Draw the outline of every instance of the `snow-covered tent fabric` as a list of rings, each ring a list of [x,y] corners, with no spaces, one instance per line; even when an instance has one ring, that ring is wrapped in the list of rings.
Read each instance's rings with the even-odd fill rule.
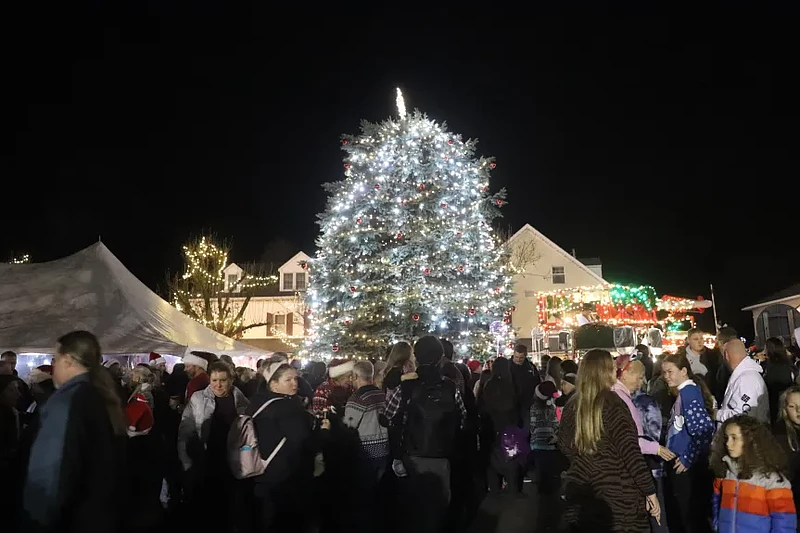
[[[195,350],[242,356],[262,356],[268,353],[217,333],[184,315],[138,280],[102,243],[99,242],[75,254],[53,262],[24,264],[0,264],[0,351],[13,350],[19,353],[52,353],[57,337],[74,330],[82,329],[95,333],[105,354],[136,354],[152,352],[180,356]]]

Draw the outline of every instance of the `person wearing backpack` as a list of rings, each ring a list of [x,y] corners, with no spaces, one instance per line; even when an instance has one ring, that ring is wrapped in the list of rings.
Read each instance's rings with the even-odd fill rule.
[[[434,336],[426,336],[419,339],[414,346],[414,353],[418,364],[417,371],[418,379],[404,382],[387,396],[386,416],[392,424],[402,426],[402,446],[405,466],[409,474],[409,499],[416,512],[410,517],[414,522],[410,530],[422,533],[437,533],[442,531],[450,499],[450,458],[455,449],[456,441],[467,417],[464,402],[454,382],[442,378],[439,365],[444,352],[441,342]]]
[[[260,456],[265,460],[273,457],[262,474],[254,477],[254,490],[259,509],[257,520],[265,531],[281,533],[285,532],[304,533],[309,530],[312,521],[306,504],[307,496],[311,492],[314,476],[315,456],[321,448],[322,436],[317,429],[330,430],[330,420],[323,420],[317,425],[314,417],[303,406],[302,400],[298,395],[298,373],[289,363],[272,363],[264,366],[262,374],[268,386],[255,397],[245,413],[253,418]],[[272,401],[269,405],[258,413],[263,404]]]

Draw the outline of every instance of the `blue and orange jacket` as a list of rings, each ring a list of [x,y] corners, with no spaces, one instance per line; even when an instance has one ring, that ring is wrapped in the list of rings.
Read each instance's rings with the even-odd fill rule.
[[[797,517],[790,483],[788,479],[775,473],[769,475],[758,473],[746,480],[738,479],[738,469],[736,463],[728,457],[724,457],[728,470],[725,478],[716,478],[714,482],[713,509],[714,532],[723,533],[797,533]]]

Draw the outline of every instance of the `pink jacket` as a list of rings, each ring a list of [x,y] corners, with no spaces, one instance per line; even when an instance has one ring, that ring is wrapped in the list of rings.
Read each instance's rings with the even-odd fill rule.
[[[654,455],[658,454],[659,443],[643,438],[641,415],[639,411],[635,406],[632,401],[631,395],[626,386],[618,380],[611,389],[625,402],[630,412],[636,427],[640,449],[643,454]]]

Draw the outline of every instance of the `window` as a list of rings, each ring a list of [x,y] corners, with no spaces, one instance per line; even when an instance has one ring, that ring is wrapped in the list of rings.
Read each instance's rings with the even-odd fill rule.
[[[282,290],[285,291],[292,291],[293,289],[293,274],[291,273],[284,273],[283,276],[283,286]]]
[[[551,272],[552,284],[566,284],[565,277],[565,267],[561,266],[553,266]]]
[[[295,291],[306,291],[306,273],[295,273]]]
[[[285,325],[286,321],[286,315],[282,314],[275,314],[274,317],[274,325]]]
[[[238,280],[238,275],[236,274],[229,274],[228,277],[228,292],[232,291],[238,287],[236,287]]]
[[[273,323],[272,328],[273,332],[285,332],[286,324],[286,314],[274,314],[273,317]]]

